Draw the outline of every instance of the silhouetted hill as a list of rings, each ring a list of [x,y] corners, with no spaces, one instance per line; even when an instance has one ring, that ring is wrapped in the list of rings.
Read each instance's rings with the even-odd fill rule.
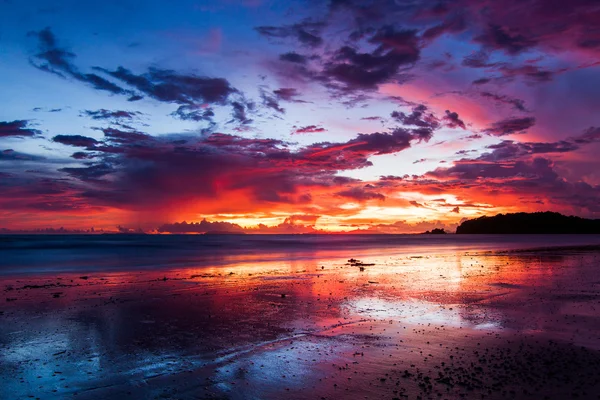
[[[456,230],[456,234],[600,234],[600,220],[585,219],[573,216],[565,216],[561,214],[553,212],[537,212],[533,213],[524,213],[500,214],[491,217],[485,216],[470,220],[464,221]]]
[[[422,233],[423,234],[447,234],[447,233],[444,229],[440,228],[434,228],[434,229],[430,231],[428,229],[427,231]]]

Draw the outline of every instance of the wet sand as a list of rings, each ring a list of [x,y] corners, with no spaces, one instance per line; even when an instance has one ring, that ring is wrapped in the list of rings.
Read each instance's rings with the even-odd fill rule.
[[[363,268],[346,263],[355,254],[327,253],[327,257],[261,262],[237,262],[227,265],[146,270],[44,273],[0,276],[0,375],[2,399],[53,398],[101,399],[110,398],[177,399],[476,399],[524,398],[539,399],[600,398],[600,252],[592,247],[512,252],[454,252],[398,255],[386,249],[369,252]]]

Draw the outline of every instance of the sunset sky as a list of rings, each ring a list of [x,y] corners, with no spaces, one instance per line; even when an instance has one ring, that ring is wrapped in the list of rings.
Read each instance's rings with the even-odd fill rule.
[[[160,232],[186,231],[178,221],[197,222],[196,231],[227,229],[266,233],[330,231],[352,231],[406,233],[441,227],[453,230],[462,219],[507,212],[548,210],[600,219],[600,2],[593,0],[457,0],[305,1],[227,0],[165,2],[156,0],[82,1],[71,0],[35,1],[0,0],[0,228],[19,231],[50,228],[115,230],[117,226]]]

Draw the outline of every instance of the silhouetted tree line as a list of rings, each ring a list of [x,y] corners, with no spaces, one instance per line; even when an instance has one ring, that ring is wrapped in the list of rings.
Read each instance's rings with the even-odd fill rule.
[[[600,234],[600,219],[586,219],[574,216],[567,216],[554,212],[536,212],[534,213],[523,213],[501,214],[489,217],[485,216],[462,222],[455,232],[458,234]]]

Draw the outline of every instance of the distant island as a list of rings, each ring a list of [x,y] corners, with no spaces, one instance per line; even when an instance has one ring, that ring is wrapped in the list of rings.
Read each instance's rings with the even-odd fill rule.
[[[207,235],[244,235],[245,233],[246,232],[232,231],[225,231],[213,230],[211,231],[207,231],[202,234]]]
[[[447,234],[447,233],[444,229],[440,228],[435,228],[430,231],[423,232],[422,234]]]
[[[493,216],[483,216],[476,219],[468,220],[461,223],[456,230],[456,234],[600,234],[600,219],[586,219],[574,216],[567,216],[554,212],[537,212],[533,213],[522,213],[500,214]]]

